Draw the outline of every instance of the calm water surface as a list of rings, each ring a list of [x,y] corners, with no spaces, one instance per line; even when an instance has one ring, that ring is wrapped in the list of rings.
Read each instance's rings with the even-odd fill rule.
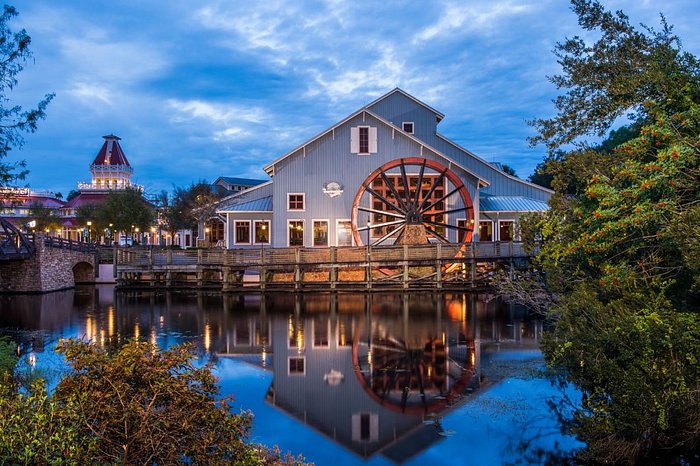
[[[194,342],[202,362],[213,361],[224,393],[233,394],[238,408],[251,410],[255,415],[253,440],[297,453],[319,465],[390,464],[418,465],[433,462],[453,464],[530,464],[543,462],[540,452],[568,453],[580,445],[573,439],[562,435],[555,417],[546,404],[576,393],[564,393],[542,376],[543,362],[538,347],[543,323],[493,298],[466,294],[325,294],[223,295],[219,293],[183,293],[115,292],[112,286],[86,288],[35,296],[0,296],[0,333],[11,335],[20,345],[24,369],[38,372],[54,384],[66,370],[63,360],[52,351],[57,339],[68,337],[90,338],[100,346],[118,346],[132,337],[150,341],[162,347],[184,342]]]

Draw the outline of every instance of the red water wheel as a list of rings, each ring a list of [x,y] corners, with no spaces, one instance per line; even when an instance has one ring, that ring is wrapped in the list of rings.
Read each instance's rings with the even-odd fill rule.
[[[372,246],[388,244],[391,237],[395,242],[413,225],[423,226],[425,233],[425,241],[418,241],[426,243],[432,238],[448,244],[448,231],[457,231],[458,242],[465,243],[471,242],[474,225],[473,203],[466,187],[459,177],[450,168],[430,159],[413,157],[393,160],[383,165],[371,173],[360,186],[354,199],[352,211],[352,228],[355,241],[358,246],[365,245],[368,237]],[[457,218],[465,219],[458,225]],[[454,219],[449,217],[457,213]]]

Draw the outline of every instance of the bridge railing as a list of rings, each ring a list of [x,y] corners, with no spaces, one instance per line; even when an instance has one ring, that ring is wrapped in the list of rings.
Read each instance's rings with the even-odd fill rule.
[[[95,253],[96,249],[95,243],[85,242],[80,242],[62,238],[60,237],[56,237],[46,236],[43,244],[47,247],[57,248],[80,252],[89,253]]]

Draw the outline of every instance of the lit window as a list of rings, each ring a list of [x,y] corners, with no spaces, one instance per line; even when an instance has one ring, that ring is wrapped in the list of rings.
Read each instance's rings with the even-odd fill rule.
[[[412,122],[403,122],[402,127],[403,125],[403,131],[407,133],[412,134],[414,133],[414,123]]]
[[[493,221],[479,221],[479,241],[493,241]]]
[[[250,222],[246,221],[235,221],[235,244],[246,244],[250,243]]]
[[[313,245],[316,247],[328,247],[328,221],[313,221]]]
[[[499,221],[499,241],[512,241],[514,238],[514,221]]]
[[[295,221],[289,221],[288,225],[289,235],[289,246],[292,247],[299,246],[303,246],[304,242],[304,222],[299,220]]]
[[[288,195],[288,210],[295,210],[300,211],[304,210],[304,193],[293,193]]]
[[[255,221],[254,223],[255,243],[260,244],[270,244],[270,226],[269,221]]]

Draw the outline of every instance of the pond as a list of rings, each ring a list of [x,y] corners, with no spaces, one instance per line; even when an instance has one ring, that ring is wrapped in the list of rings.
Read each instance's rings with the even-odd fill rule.
[[[253,440],[299,454],[318,465],[393,464],[415,465],[447,460],[453,464],[543,464],[547,455],[566,455],[581,446],[576,440],[563,434],[549,404],[577,396],[573,390],[559,388],[543,375],[544,364],[538,347],[544,324],[526,313],[490,295],[441,293],[381,294],[229,294],[198,292],[118,292],[108,285],[30,296],[0,296],[0,333],[11,335],[19,344],[24,370],[35,371],[54,385],[66,370],[63,360],[52,351],[57,339],[71,337],[87,338],[104,347],[117,346],[134,337],[165,347],[184,342],[194,343],[201,362],[213,361],[223,394],[234,394],[236,407],[254,412]]]

